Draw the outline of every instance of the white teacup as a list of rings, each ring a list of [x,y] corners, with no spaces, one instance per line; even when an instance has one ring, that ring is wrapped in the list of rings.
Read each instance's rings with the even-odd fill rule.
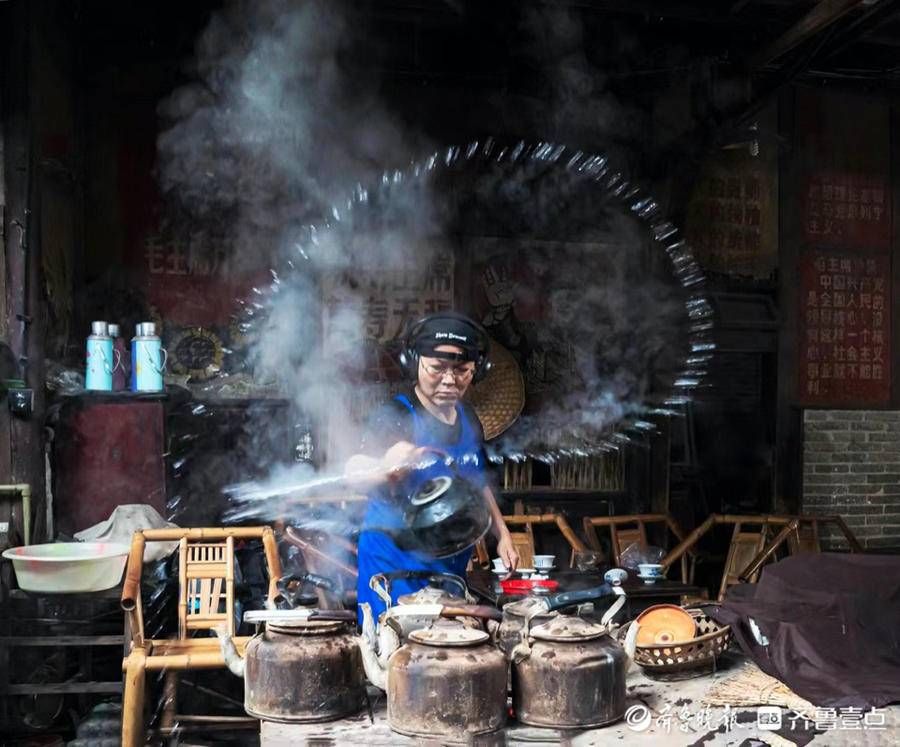
[[[492,561],[494,570],[499,572],[500,571],[506,571],[507,568],[502,558],[494,558]]]
[[[638,564],[639,575],[649,578],[663,578],[664,575],[663,570],[663,566],[659,564],[643,563],[645,564]]]
[[[535,555],[533,558],[535,568],[541,570],[551,569],[554,565],[555,561],[555,555]]]

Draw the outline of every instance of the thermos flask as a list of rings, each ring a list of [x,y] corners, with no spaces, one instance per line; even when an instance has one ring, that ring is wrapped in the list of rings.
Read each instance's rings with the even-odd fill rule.
[[[105,321],[96,321],[91,324],[91,335],[87,338],[86,353],[86,364],[85,389],[96,391],[112,391],[113,385],[113,374],[118,364],[115,358],[113,340],[109,333],[108,326]]]
[[[127,353],[126,344],[120,333],[119,325],[115,324],[108,324],[108,332],[113,341],[113,347],[114,355],[117,359],[112,378],[112,387],[113,391],[122,391],[126,389],[128,385],[128,379],[130,372],[130,357]]]
[[[163,374],[168,353],[161,347],[161,339],[156,335],[155,324],[151,322],[145,322],[137,325],[136,334],[132,341],[132,390],[144,392],[164,391]]]

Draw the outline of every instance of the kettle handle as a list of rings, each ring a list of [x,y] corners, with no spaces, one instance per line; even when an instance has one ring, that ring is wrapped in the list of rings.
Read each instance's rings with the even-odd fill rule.
[[[545,605],[548,611],[556,610],[584,602],[594,601],[615,594],[614,589],[611,585],[605,583],[600,586],[591,588],[554,594],[544,598]]]
[[[370,588],[390,607],[392,603],[390,599],[391,583],[396,580],[417,580],[426,579],[430,581],[438,579],[449,582],[458,587],[463,598],[468,598],[468,587],[461,577],[450,573],[427,570],[402,570],[372,575],[370,579]]]
[[[335,587],[333,582],[329,579],[319,575],[307,572],[300,572],[298,573],[289,573],[277,579],[276,584],[279,593],[274,601],[277,603],[282,600],[294,608],[301,589],[299,589],[295,594],[291,594],[288,588],[290,583],[294,582],[298,582],[301,586],[307,582],[318,588],[331,592],[335,592]]]

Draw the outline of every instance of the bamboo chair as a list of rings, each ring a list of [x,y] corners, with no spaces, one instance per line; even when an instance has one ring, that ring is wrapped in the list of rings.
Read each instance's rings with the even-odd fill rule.
[[[530,515],[526,514],[504,515],[504,520],[510,530],[513,543],[520,556],[522,567],[533,567],[533,558],[535,553],[534,526],[539,525],[555,525],[571,547],[571,554],[573,558],[575,552],[583,551],[587,549],[583,542],[577,536],[563,515],[556,513]],[[520,527],[524,528],[518,531]]]
[[[224,624],[241,654],[250,636],[234,637],[234,540],[239,539],[262,539],[269,576],[268,599],[271,603],[278,594],[277,582],[282,573],[274,533],[270,527],[237,527],[232,528],[175,528],[136,531],[133,537],[121,599],[130,634],[127,654],[123,661],[125,684],[123,702],[122,747],[136,747],[145,743],[144,720],[146,672],[166,671],[163,730],[171,729],[172,723],[192,720],[188,717],[174,715],[177,672],[187,670],[225,668],[217,636],[190,637],[198,632],[210,630]],[[171,639],[147,639],[145,634],[141,600],[141,580],[145,544],[149,541],[179,541],[179,578],[178,637]]]
[[[338,535],[307,531],[294,527],[286,526],[283,535],[286,541],[299,549],[306,571],[328,579],[335,584],[334,590],[316,589],[320,608],[327,609],[353,608],[356,603],[356,586],[358,575],[356,564],[358,553],[356,544]]]
[[[862,547],[841,517],[836,515],[801,515],[797,516],[777,515],[761,515],[749,516],[712,514],[669,552],[662,562],[665,570],[697,544],[700,539],[715,526],[726,524],[734,525],[732,540],[725,566],[718,599],[722,600],[728,587],[739,582],[756,583],[761,566],[775,555],[775,551],[788,540],[788,547],[819,552],[818,537],[820,524],[835,523],[847,540],[851,552],[863,552]],[[812,524],[811,531],[817,542],[801,541],[800,526]],[[777,526],[780,530],[775,538],[767,544],[768,533]],[[756,531],[747,531],[747,525],[758,527]]]
[[[336,535],[325,535],[321,533],[306,532],[295,527],[286,527],[284,535],[286,540],[300,550],[307,568],[311,572],[330,577],[337,573],[345,577],[354,586],[358,575],[357,568],[335,557],[333,553],[322,547],[330,544],[354,561],[358,554],[358,550],[355,544]]]
[[[817,553],[821,551],[819,524],[818,518],[813,520],[804,522],[799,522],[795,529],[787,538],[789,549],[791,554],[811,553]]]
[[[684,532],[674,518],[666,514],[635,514],[629,515],[594,517],[583,517],[583,529],[588,545],[592,549],[602,553],[602,547],[596,527],[609,526],[611,541],[611,560],[614,566],[620,566],[622,562],[622,553],[631,545],[636,543],[642,548],[648,547],[647,524],[661,524],[680,542],[684,540]],[[683,583],[693,583],[696,556],[692,549],[681,556],[681,574]],[[691,560],[689,565],[689,555]]]
[[[770,522],[765,519],[761,521],[753,521],[753,517],[749,517],[749,521],[735,522],[731,540],[725,562],[718,596],[719,602],[723,599],[727,590],[731,586],[742,582],[743,572],[748,566],[766,546],[769,535]],[[745,578],[747,583],[755,583],[758,578],[758,569]]]
[[[531,524],[525,526],[525,531],[517,532],[510,531],[510,536],[513,546],[519,557],[520,568],[534,568],[534,556],[536,553],[534,534]]]
[[[469,562],[469,568],[472,569],[478,567],[484,569],[490,568],[491,563],[486,543],[483,538],[476,543],[473,554]]]

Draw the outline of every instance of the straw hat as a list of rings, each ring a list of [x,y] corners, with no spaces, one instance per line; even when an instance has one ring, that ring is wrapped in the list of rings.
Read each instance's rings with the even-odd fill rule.
[[[485,378],[472,386],[466,396],[466,400],[474,409],[483,427],[486,441],[495,438],[509,428],[516,420],[524,407],[525,399],[525,388],[523,376],[515,359],[509,351],[492,339],[489,356],[492,366]]]

